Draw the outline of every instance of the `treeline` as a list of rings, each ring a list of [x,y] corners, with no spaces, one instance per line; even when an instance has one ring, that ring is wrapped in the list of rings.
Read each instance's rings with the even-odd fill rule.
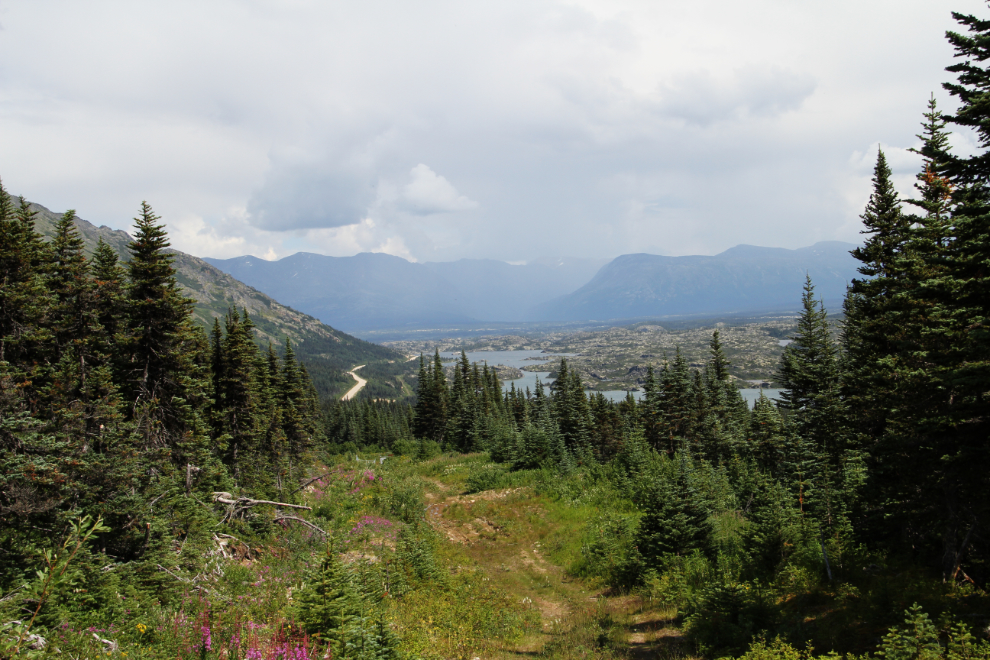
[[[255,498],[289,498],[311,453],[323,442],[319,408],[312,383],[287,341],[283,355],[258,349],[249,315],[232,310],[215,324],[210,337],[191,322],[192,301],[180,294],[164,228],[147,203],[142,205],[127,263],[119,263],[117,253],[101,241],[91,259],[87,259],[70,210],[62,216],[50,243],[35,231],[32,211],[22,200],[19,206],[0,185],[0,591],[6,593],[34,570],[37,549],[66,534],[71,522],[83,516],[102,517],[107,529],[98,535],[99,550],[123,562],[159,552],[212,518],[211,492],[245,493]]]

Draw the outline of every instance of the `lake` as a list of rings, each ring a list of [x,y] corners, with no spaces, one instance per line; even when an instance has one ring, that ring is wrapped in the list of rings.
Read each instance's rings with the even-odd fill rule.
[[[538,363],[544,363],[549,367],[563,357],[572,357],[577,354],[566,353],[552,354],[537,350],[516,350],[514,351],[482,351],[466,352],[469,361],[520,368]],[[553,382],[549,369],[544,372],[523,371],[523,376],[518,379],[503,382],[503,390],[508,392],[513,384],[517,390],[524,391],[528,386],[531,392],[535,391],[537,377],[545,386]],[[756,388],[740,389],[740,392],[751,408],[759,396],[760,389]],[[627,395],[627,391],[603,391],[602,393],[611,401],[616,402],[624,400]],[[763,388],[763,392],[768,398],[775,399],[779,397],[780,389]],[[460,351],[440,352],[441,357],[447,359],[460,359]],[[641,400],[643,391],[634,391],[633,395],[636,400]]]
[[[500,365],[519,368],[535,364],[544,363],[549,367],[563,357],[572,357],[577,354],[551,354],[538,350],[516,350],[514,351],[484,351],[466,352],[466,356],[470,362],[486,363],[490,365]],[[548,385],[555,380],[549,377],[549,369],[544,372],[537,372],[523,371],[523,376],[518,379],[503,382],[503,390],[508,392],[513,384],[517,390],[524,391],[528,386],[531,392],[535,391],[537,377],[544,385]],[[459,359],[461,352],[440,352],[441,357]]]

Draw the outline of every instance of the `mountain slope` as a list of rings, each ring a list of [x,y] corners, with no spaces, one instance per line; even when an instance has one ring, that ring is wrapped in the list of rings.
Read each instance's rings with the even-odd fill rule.
[[[231,307],[247,310],[256,326],[257,339],[260,344],[282,346],[285,336],[291,340],[298,357],[305,362],[319,388],[326,394],[335,394],[338,389],[345,391],[354,383],[343,371],[358,364],[394,361],[401,363],[405,358],[391,349],[357,339],[277,301],[196,257],[173,250],[178,281],[184,293],[195,300],[194,317],[196,322],[207,330],[212,327],[214,318],[224,315]],[[133,240],[126,232],[98,226],[77,218],[76,223],[85,244],[87,254],[91,254],[101,237],[118,252],[123,262],[130,256],[127,246]],[[36,227],[41,234],[51,238],[59,215],[33,202],[30,207],[37,212]]]
[[[298,253],[276,261],[268,261],[251,256],[205,261],[270,295],[336,326],[351,330],[366,330],[387,327],[436,325],[525,320],[528,309],[574,290],[589,279],[605,261],[572,259],[516,266],[493,260],[467,259],[454,262],[413,263],[401,258],[381,253],[363,253],[350,257],[334,257],[308,253]]]
[[[848,253],[855,245],[839,242],[820,242],[812,246],[793,250],[741,245],[714,256],[667,257],[647,254],[633,254],[620,256],[601,269],[590,282],[573,292],[556,300],[534,313],[539,320],[568,321],[596,319],[600,320],[645,317],[757,311],[797,307],[806,275],[810,273],[820,298],[830,301],[841,299],[851,278],[856,277],[856,260]]]
[[[450,299],[447,282],[432,272],[398,257],[380,253],[362,253],[348,258],[338,258],[309,253],[297,253],[272,263],[252,256],[223,260],[210,258],[205,261],[270,295],[335,326],[350,329],[367,329],[385,326],[415,324],[471,323],[475,321]]]

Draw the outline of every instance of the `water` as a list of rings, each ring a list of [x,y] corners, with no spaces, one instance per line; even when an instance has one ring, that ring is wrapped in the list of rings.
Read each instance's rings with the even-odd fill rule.
[[[606,398],[613,402],[620,402],[625,400],[627,396],[627,392],[623,390],[618,391],[605,391],[601,392]],[[636,390],[632,392],[634,399],[638,401],[642,399],[645,394],[642,390]]]
[[[751,409],[758,398],[761,390],[757,388],[746,388],[739,391]],[[626,391],[607,391],[602,392],[610,401],[617,402],[625,400],[627,395]],[[774,388],[763,388],[764,395],[770,399],[777,400],[782,390]],[[644,391],[634,391],[632,396],[638,401],[644,397]]]
[[[539,350],[516,350],[514,351],[484,351],[466,352],[467,359],[473,363],[477,362],[518,368],[543,363],[549,367],[558,361],[562,357],[571,357],[577,354],[569,353],[553,354],[545,353]],[[535,392],[537,377],[544,386],[552,383],[554,379],[549,378],[550,370],[538,372],[523,371],[521,378],[503,382],[503,390],[508,392],[513,383],[517,390],[524,391],[528,386],[531,392]],[[454,352],[442,352],[440,357],[460,359],[460,351]],[[526,358],[540,358],[534,360]]]
[[[739,390],[751,409],[758,398],[761,390],[757,388],[748,388]],[[763,388],[762,391],[765,396],[773,400],[779,400],[779,396],[782,391],[781,389],[773,388]]]
[[[530,365],[542,363],[550,367],[562,357],[571,357],[577,354],[569,353],[551,354],[536,350],[517,350],[513,351],[475,351],[466,353],[468,360],[473,363],[486,363],[490,365],[501,365],[519,368]],[[523,371],[521,378],[503,382],[503,390],[508,391],[513,384],[517,390],[524,391],[527,387],[534,393],[537,377],[545,387],[553,382],[549,370],[539,372]],[[759,396],[761,390],[756,387],[738,390],[751,408]],[[610,401],[617,402],[625,400],[627,392],[623,390],[602,392]],[[774,388],[763,388],[764,395],[772,399],[778,399],[781,390]],[[460,359],[460,351],[442,352],[441,357],[447,359]],[[640,390],[633,392],[633,396],[638,402],[645,394]]]

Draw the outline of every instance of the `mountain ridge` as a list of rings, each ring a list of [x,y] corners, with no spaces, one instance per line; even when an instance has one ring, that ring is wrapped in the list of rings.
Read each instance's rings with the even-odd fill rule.
[[[335,326],[358,332],[378,329],[500,322],[560,322],[717,314],[797,308],[806,272],[812,275],[820,296],[830,301],[843,298],[848,281],[856,275],[856,262],[847,252],[856,245],[837,241],[823,241],[804,248],[792,249],[739,244],[716,255],[665,256],[640,253],[621,255],[611,260],[554,260],[562,265],[542,263],[519,265],[488,259],[463,259],[452,262],[411,262],[397,256],[378,253],[361,253],[347,258],[300,252],[272,262],[250,255],[228,259],[207,258],[203,260],[268,294]],[[338,285],[328,289],[327,281]]]
[[[486,259],[418,263],[382,253],[361,253],[348,257],[335,257],[299,252],[276,261],[267,261],[251,255],[226,259],[204,258],[207,262],[270,295],[329,323],[351,331],[403,326],[426,326],[440,324],[468,324],[501,320],[524,320],[528,309],[573,290],[589,279],[605,260],[576,259],[558,260],[559,266],[540,263],[517,265]],[[342,285],[328,291],[325,285],[329,280]]]
[[[672,257],[642,253],[621,255],[602,268],[589,282],[575,291],[552,301],[536,314],[537,320],[564,321],[726,313],[792,308],[797,306],[806,277],[810,275],[820,298],[832,301],[843,298],[850,280],[857,275],[857,261],[848,253],[856,245],[837,241],[823,241],[803,248],[772,248],[742,244],[715,255],[696,255]]]

